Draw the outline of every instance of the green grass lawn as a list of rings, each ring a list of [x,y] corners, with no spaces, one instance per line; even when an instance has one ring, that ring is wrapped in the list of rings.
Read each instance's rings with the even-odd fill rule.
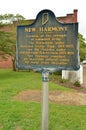
[[[36,89],[37,90],[41,90],[42,88],[41,73],[37,73],[32,71],[30,72],[21,72],[23,71],[18,72],[14,72],[11,70],[2,70],[1,68],[0,73],[0,130],[41,130],[41,103],[28,101],[29,102],[23,102],[15,100],[13,100],[13,96],[17,95],[19,92],[27,90],[32,90]],[[51,103],[49,103],[49,130],[86,130],[86,106],[70,106],[62,105]],[[49,89],[52,90],[68,91],[72,91],[71,89],[63,87],[52,82],[49,82]]]

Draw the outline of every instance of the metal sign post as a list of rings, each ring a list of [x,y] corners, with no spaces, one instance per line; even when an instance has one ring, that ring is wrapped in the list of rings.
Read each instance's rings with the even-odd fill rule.
[[[49,103],[48,99],[49,91],[49,87],[48,82],[49,84],[48,80],[49,82],[49,71],[46,70],[42,72],[42,130],[48,130],[48,107]]]

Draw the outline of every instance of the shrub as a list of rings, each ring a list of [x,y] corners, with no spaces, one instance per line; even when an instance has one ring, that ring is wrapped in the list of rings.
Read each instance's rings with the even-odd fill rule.
[[[74,84],[74,86],[78,87],[82,86],[81,85],[79,81],[75,81]]]
[[[61,78],[58,80],[62,83],[65,83],[69,80],[62,78],[64,79]]]

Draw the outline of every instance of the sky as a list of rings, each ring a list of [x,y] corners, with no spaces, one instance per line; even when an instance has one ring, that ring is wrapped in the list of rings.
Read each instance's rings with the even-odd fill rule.
[[[21,15],[27,19],[35,19],[37,15],[41,10],[48,9],[52,11],[53,13],[54,11],[55,16],[58,17],[66,16],[66,14],[71,13],[73,13],[73,10],[76,9],[78,10],[78,17],[79,29],[78,29],[80,34],[81,33],[84,37],[86,40],[86,13],[85,15],[86,11],[86,4],[85,0],[2,0],[0,3],[0,14],[11,14],[9,13],[16,15],[16,14],[20,14]]]

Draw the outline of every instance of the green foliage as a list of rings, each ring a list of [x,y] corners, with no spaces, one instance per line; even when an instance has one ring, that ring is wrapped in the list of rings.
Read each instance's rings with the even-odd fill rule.
[[[68,80],[63,78],[61,78],[59,79],[60,83],[67,83]]]
[[[11,23],[12,25],[13,21],[17,20],[15,21],[17,21],[26,19],[21,15],[19,14],[13,15],[15,14],[3,14],[5,15],[0,15],[0,22],[4,24],[5,23],[6,24],[7,23]]]
[[[79,81],[75,81],[74,84],[74,86],[78,87],[82,86],[81,85]]]
[[[7,54],[14,57],[13,60],[15,63],[15,53],[16,39],[16,27],[10,22],[16,21],[14,20],[18,21],[22,21],[26,19],[22,16],[23,15],[17,14],[15,16],[12,14],[3,14],[5,15],[0,15],[0,55],[4,58],[6,59],[6,54]],[[4,21],[8,20],[10,24],[6,24],[6,23],[7,22],[3,23],[3,19]]]
[[[80,61],[83,61],[86,57],[86,44],[85,39],[84,39],[82,34],[79,33],[78,37],[79,35],[79,44],[80,56]]]
[[[62,71],[60,70],[52,73],[55,75],[61,75],[62,73]]]
[[[6,54],[11,55],[11,56],[15,54],[15,39],[13,39],[14,34],[11,32],[0,31],[0,40],[1,38],[0,43],[0,51],[2,55],[2,56]]]

